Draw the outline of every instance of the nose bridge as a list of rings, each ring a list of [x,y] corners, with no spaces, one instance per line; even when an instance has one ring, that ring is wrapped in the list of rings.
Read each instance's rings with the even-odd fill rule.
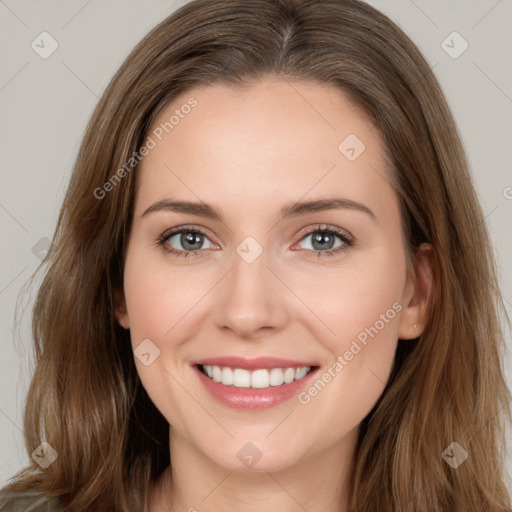
[[[223,288],[222,293],[217,304],[218,312],[217,318],[219,327],[232,329],[238,337],[249,337],[262,328],[275,328],[281,325],[285,317],[285,310],[283,301],[283,290],[278,290],[279,282],[267,266],[272,266],[270,252],[253,237],[247,236],[236,248],[236,252],[233,256],[233,262],[232,269],[223,281]]]

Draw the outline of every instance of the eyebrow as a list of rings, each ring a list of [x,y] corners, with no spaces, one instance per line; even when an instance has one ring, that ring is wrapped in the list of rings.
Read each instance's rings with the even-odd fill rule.
[[[365,213],[376,220],[375,214],[364,204],[343,198],[327,198],[314,200],[293,202],[281,208],[279,215],[279,220],[298,217],[304,215],[321,211],[337,209],[344,209],[353,210]],[[206,203],[202,202],[176,201],[169,199],[163,199],[153,204],[146,209],[141,216],[141,218],[153,212],[162,211],[168,211],[195,215],[215,220],[223,221],[221,211]]]

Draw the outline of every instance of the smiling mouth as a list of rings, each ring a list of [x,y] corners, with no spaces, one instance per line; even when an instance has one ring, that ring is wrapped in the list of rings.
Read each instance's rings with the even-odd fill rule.
[[[223,367],[219,366],[198,364],[198,368],[205,376],[218,383],[236,388],[245,388],[262,389],[286,385],[302,379],[318,367],[314,366],[279,368],[249,370],[240,368]]]

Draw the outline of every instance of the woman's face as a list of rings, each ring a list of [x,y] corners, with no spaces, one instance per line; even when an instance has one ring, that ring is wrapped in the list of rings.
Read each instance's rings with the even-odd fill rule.
[[[148,134],[148,152],[137,171],[139,183],[124,275],[124,305],[116,310],[119,323],[130,330],[137,369],[150,398],[172,426],[171,435],[190,446],[200,456],[230,469],[268,471],[283,469],[328,449],[354,445],[358,426],[376,403],[389,377],[398,339],[418,336],[414,286],[407,273],[398,199],[387,180],[390,170],[380,135],[340,91],[322,84],[265,79],[243,91],[218,85],[189,90],[164,109]],[[313,369],[304,377],[304,367]]]

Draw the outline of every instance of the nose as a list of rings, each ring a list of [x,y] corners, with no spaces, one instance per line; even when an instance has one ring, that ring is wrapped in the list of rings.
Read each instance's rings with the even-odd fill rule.
[[[244,258],[242,252],[234,255],[232,268],[220,283],[217,298],[215,319],[219,329],[230,332],[234,338],[248,340],[256,340],[271,333],[281,330],[285,325],[288,319],[287,296],[286,286],[278,279],[276,270],[271,268],[267,250],[261,253],[254,261]]]

